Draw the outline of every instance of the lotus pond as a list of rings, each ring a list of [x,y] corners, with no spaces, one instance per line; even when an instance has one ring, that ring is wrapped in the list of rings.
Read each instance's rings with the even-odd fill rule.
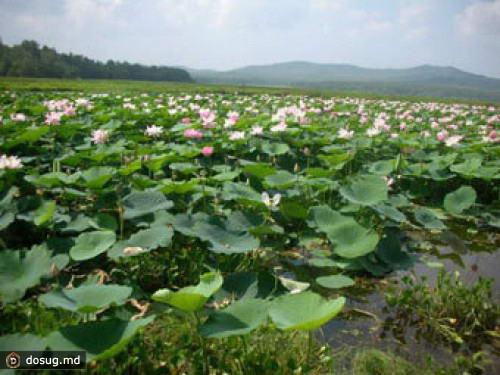
[[[494,373],[498,370],[499,330],[498,279],[498,254],[500,219],[500,108],[494,106],[366,99],[236,93],[147,93],[139,94],[2,91],[0,95],[0,351],[29,350],[85,350],[89,371],[96,373],[124,372],[131,373],[346,373],[332,355],[348,345],[355,348],[374,347],[395,352],[412,361],[426,360],[433,373]],[[289,345],[292,352],[282,362],[278,348]],[[451,362],[457,372],[445,372]]]

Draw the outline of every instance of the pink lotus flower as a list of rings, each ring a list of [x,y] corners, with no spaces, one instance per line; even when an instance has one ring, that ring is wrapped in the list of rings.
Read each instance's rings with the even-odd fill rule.
[[[251,131],[251,135],[262,135],[263,133],[263,128],[259,126],[256,126],[252,127]]]
[[[64,108],[63,114],[67,116],[72,116],[76,115],[76,109],[74,107],[70,106]]]
[[[104,144],[109,138],[109,132],[105,130],[97,130],[92,133],[92,141],[96,144]]]
[[[463,138],[463,136],[452,136],[445,140],[445,142],[446,146],[451,147],[457,145]]]
[[[244,139],[245,135],[245,132],[243,131],[235,131],[230,133],[229,138],[231,140],[237,140]]]
[[[448,134],[448,132],[444,130],[442,131],[438,133],[437,132],[436,139],[439,141],[444,141],[446,138]]]
[[[203,133],[194,129],[188,129],[183,132],[184,136],[188,138],[201,138],[203,137]]]
[[[339,138],[348,139],[353,137],[354,135],[354,131],[349,131],[348,129],[342,128],[340,130],[339,128],[338,134],[337,134]]]
[[[45,115],[45,124],[50,125],[59,125],[61,120],[61,118],[64,113],[62,112],[50,112]]]
[[[214,151],[214,147],[210,146],[205,146],[207,147],[203,147],[201,151],[202,154],[207,157],[211,155]]]
[[[201,109],[199,113],[201,120],[205,123],[213,123],[216,117],[215,113],[211,111],[208,109]]]
[[[23,167],[23,165],[21,161],[18,157],[14,156],[1,155],[0,158],[0,170],[7,169],[18,169]]]
[[[26,120],[26,115],[25,115],[21,113],[14,113],[13,115],[12,113],[10,117],[12,121],[21,122],[27,121]]]
[[[184,124],[186,124],[191,123],[191,119],[188,117],[184,118],[180,121]]]

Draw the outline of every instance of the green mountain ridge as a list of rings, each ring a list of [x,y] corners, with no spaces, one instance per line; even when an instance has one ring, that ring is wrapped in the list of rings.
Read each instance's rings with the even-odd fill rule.
[[[423,65],[405,69],[385,69],[363,68],[355,65],[343,64],[325,64],[300,61],[289,62],[266,65],[253,65],[226,71],[220,71],[205,69],[193,69],[185,68],[196,82],[211,84],[255,85],[318,88],[342,91],[365,91],[374,93],[403,95],[428,96],[475,99],[500,102],[500,79],[487,77],[482,75],[466,72],[451,66],[444,66]]]

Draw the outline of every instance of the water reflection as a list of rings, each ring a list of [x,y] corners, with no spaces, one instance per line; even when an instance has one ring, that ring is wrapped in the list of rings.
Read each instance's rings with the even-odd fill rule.
[[[440,264],[448,271],[459,271],[463,284],[470,285],[480,278],[494,278],[492,288],[494,301],[499,301],[500,293],[500,280],[498,276],[500,268],[500,236],[497,232],[487,232],[469,233],[466,229],[456,226],[450,231],[434,234],[426,232],[407,232],[411,244],[420,248],[421,261],[408,271],[400,271],[381,281],[371,281],[372,288],[353,289],[346,306],[346,311],[350,311],[346,319],[335,319],[323,327],[321,337],[335,350],[341,350],[344,346],[375,347],[382,350],[389,350],[409,360],[415,361],[425,359],[430,354],[438,364],[449,364],[455,356],[453,349],[459,349],[467,355],[467,348],[454,347],[432,339],[420,332],[411,322],[411,318],[406,322],[394,321],[393,311],[386,306],[384,295],[385,284],[392,282],[400,285],[400,279],[409,273],[419,280],[424,275],[431,286],[435,285],[439,269],[431,267],[427,264],[435,266]],[[497,351],[495,356],[495,348],[485,344],[482,349],[491,353],[492,362],[485,373],[500,374],[500,362]]]

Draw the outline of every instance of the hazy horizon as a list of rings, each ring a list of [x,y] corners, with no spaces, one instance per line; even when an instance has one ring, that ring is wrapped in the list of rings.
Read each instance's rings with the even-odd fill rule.
[[[152,0],[148,1],[118,0],[0,0],[0,36],[4,43],[11,45],[26,39],[33,40],[66,53],[70,52],[101,61],[114,60],[151,65],[182,66],[195,69],[229,70],[251,65],[264,65],[295,61],[355,65],[367,68],[409,68],[421,65],[452,66],[465,71],[500,78],[500,0],[443,0],[438,2],[430,0],[382,0],[377,2],[366,0],[272,0]]]

